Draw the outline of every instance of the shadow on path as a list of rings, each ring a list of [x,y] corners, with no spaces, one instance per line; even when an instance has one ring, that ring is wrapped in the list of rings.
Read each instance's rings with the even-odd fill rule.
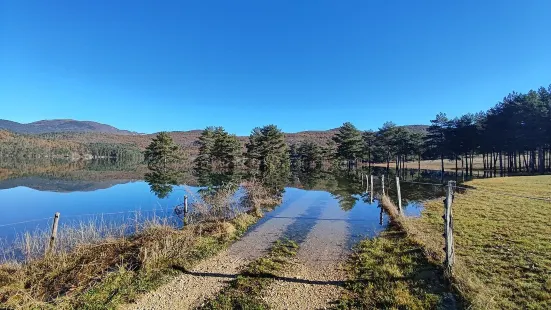
[[[286,282],[306,284],[317,285],[332,285],[341,286],[348,282],[346,281],[328,281],[312,280],[293,278],[277,276],[268,273],[260,274],[253,274],[255,275],[245,273],[241,274],[230,274],[216,273],[200,272],[196,272],[190,271],[178,266],[173,266],[174,269],[186,274],[199,277],[206,277],[225,278],[229,280],[236,279],[239,275],[258,278],[267,278]]]

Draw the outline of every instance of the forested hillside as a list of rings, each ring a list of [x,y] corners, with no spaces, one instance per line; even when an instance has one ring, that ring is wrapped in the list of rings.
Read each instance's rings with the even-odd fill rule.
[[[137,134],[124,130],[120,130],[112,126],[88,121],[62,120],[44,120],[26,124],[5,120],[0,120],[0,157],[70,157],[74,158],[99,157],[118,157],[143,156],[140,154],[156,134]],[[321,147],[334,147],[333,139],[337,129],[322,131],[306,131],[294,133],[285,133],[285,142],[289,145],[299,145],[305,142],[313,143]],[[199,146],[197,142],[202,130],[168,132],[175,143],[181,147],[188,156],[194,157],[198,154]],[[422,125],[403,126],[411,131],[425,133],[428,126]],[[249,136],[239,136],[238,140],[244,149]]]
[[[11,132],[0,130],[0,158],[5,157],[21,157],[38,158],[47,157],[51,158],[68,157],[74,158],[91,157],[115,157],[120,158],[137,157],[141,157],[141,149],[136,145],[132,143],[118,142],[105,142],[101,141],[93,142],[87,142],[61,138],[16,134]]]

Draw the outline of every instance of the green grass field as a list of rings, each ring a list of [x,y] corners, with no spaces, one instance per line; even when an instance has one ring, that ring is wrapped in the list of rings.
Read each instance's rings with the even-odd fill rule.
[[[464,185],[476,188],[455,195],[453,206],[454,222],[454,237],[456,245],[456,265],[454,271],[454,280],[456,287],[474,309],[551,309],[551,201],[523,198],[518,196],[551,198],[551,176],[530,176],[473,180]],[[421,240],[429,251],[443,254],[443,222],[442,218],[443,210],[442,199],[427,202],[421,217],[417,219],[409,219],[408,223],[417,239]]]
[[[450,291],[448,282],[445,278],[440,264],[436,264],[425,257],[422,248],[413,240],[406,235],[399,227],[393,226],[376,238],[363,240],[355,246],[354,252],[347,264],[350,275],[350,280],[346,286],[347,290],[336,306],[337,309],[452,309],[461,307],[461,300]]]

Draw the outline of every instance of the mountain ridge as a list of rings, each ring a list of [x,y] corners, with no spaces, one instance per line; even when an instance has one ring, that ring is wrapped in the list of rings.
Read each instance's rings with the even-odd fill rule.
[[[126,130],[122,130],[110,125],[92,121],[82,121],[70,119],[61,119],[41,120],[29,123],[21,123],[4,119],[0,119],[0,130],[2,129],[21,134],[37,134],[54,133],[67,132],[90,133],[90,132],[123,135],[137,135],[138,133]]]
[[[81,153],[85,152],[95,145],[99,147],[103,144],[112,146],[117,145],[144,150],[157,133],[145,134],[139,134],[125,130],[121,130],[109,125],[88,121],[60,120],[45,120],[27,124],[22,124],[10,121],[0,120],[0,144],[18,141],[25,141],[26,145],[32,145],[40,149],[60,148],[66,150],[72,150],[72,153]],[[312,142],[322,146],[332,143],[332,139],[339,128],[325,130],[310,130],[292,133],[284,133],[287,144],[299,144],[306,141]],[[174,131],[168,132],[174,141],[192,154],[199,152],[197,143],[202,131],[196,129],[187,131]],[[408,126],[401,126],[417,132],[426,132],[427,125],[410,125]],[[243,147],[248,141],[248,136],[236,136]],[[29,131],[25,126],[31,126]],[[13,135],[22,135],[19,137]],[[78,130],[71,130],[77,128]]]
[[[97,133],[121,135],[133,135],[148,136],[157,134],[159,132],[148,134],[135,132],[127,130],[123,130],[110,125],[93,121],[83,121],[71,119],[60,119],[40,120],[28,123],[21,123],[4,119],[0,119],[0,130],[5,130],[20,134],[30,134],[34,135],[62,133]],[[287,135],[318,135],[333,134],[338,131],[338,127],[326,130],[308,130],[284,133]],[[194,129],[190,130],[169,131],[169,133],[178,135],[181,134],[197,135],[201,133],[203,129]],[[426,131],[427,125],[405,125],[400,127],[404,127],[412,131],[421,132]],[[238,136],[242,138],[247,136]]]

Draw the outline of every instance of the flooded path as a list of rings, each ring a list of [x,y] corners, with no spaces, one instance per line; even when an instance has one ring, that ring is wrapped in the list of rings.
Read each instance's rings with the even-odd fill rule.
[[[316,299],[316,305],[323,306],[327,300],[337,297],[341,282],[345,280],[340,265],[346,258],[353,240],[374,235],[384,228],[386,222],[381,226],[379,222],[379,210],[376,203],[372,204],[365,203],[360,196],[355,197],[355,208],[364,208],[355,212],[346,211],[342,209],[338,198],[325,191],[309,191],[291,188],[287,188],[282,205],[266,215],[242,238],[221,253],[200,263],[196,267],[155,291],[145,295],[135,304],[129,305],[124,309],[181,309],[192,308],[201,304],[204,300],[213,297],[249,263],[266,254],[273,242],[284,237],[295,240],[301,246],[297,256],[299,263],[291,268],[286,276],[292,281],[278,280],[271,296],[266,296],[267,302],[274,303],[278,297],[278,308],[294,308],[293,304],[281,304],[281,300],[285,299],[292,303],[301,293]],[[295,296],[288,293],[296,289]],[[282,299],[280,295],[289,296]]]
[[[298,263],[289,269],[282,277],[275,280],[273,284],[265,291],[264,300],[274,309],[322,309],[328,307],[330,302],[340,297],[343,289],[342,285],[346,279],[346,272],[342,269],[342,265],[346,260],[350,250],[346,242],[351,236],[350,225],[347,221],[350,215],[343,212],[335,201],[330,200],[321,207],[320,217],[312,222],[313,226],[304,239],[297,254]]]

